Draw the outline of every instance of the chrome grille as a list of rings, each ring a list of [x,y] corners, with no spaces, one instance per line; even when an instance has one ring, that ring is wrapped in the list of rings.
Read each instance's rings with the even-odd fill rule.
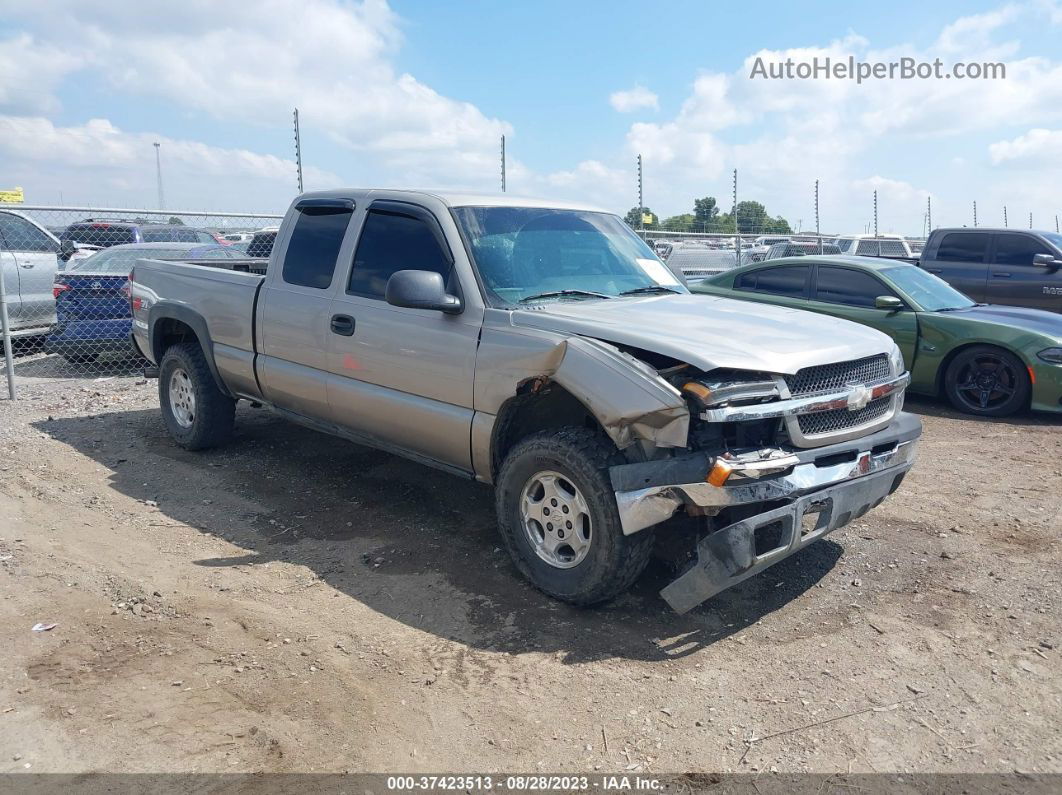
[[[862,409],[855,411],[850,411],[845,408],[797,416],[798,423],[801,433],[806,436],[814,436],[842,431],[858,427],[873,422],[890,412],[892,397],[885,397],[870,402]]]
[[[892,375],[889,360],[887,354],[881,354],[856,360],[803,368],[794,375],[783,376],[793,397],[805,397],[843,390],[846,385],[851,384],[873,385],[887,381]]]

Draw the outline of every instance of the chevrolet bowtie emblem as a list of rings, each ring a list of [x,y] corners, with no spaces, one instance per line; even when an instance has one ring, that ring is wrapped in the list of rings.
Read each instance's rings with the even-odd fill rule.
[[[865,385],[859,384],[851,384],[846,385],[850,390],[847,399],[847,409],[850,411],[857,411],[865,408],[870,401],[872,392],[870,388]]]

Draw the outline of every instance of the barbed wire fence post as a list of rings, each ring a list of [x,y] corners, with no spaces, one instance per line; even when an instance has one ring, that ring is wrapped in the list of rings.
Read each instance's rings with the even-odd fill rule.
[[[976,228],[978,225],[977,210],[977,202],[973,200],[973,226]]]
[[[2,336],[4,358],[9,400],[14,400],[16,396],[14,365],[14,357],[8,309],[8,299],[6,287],[6,279],[0,264],[0,332]]]
[[[742,264],[742,255],[740,231],[738,220],[738,172],[736,167],[733,172],[733,215],[735,238],[736,260],[738,265]]]
[[[816,178],[814,185],[814,200],[815,222],[816,236],[818,243],[818,252],[821,256],[823,252],[823,243],[820,228],[820,215],[819,192],[819,180]]]

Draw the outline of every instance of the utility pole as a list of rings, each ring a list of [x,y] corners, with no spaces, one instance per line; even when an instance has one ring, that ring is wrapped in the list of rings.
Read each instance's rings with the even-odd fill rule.
[[[637,183],[638,199],[639,221],[639,226],[643,233],[644,239],[644,216],[643,181],[643,176],[642,155],[638,153],[637,160]]]
[[[160,148],[161,144],[158,142],[154,142],[154,146],[156,154],[157,179],[158,207],[160,211],[164,209],[164,196],[161,169]]]
[[[814,199],[815,221],[815,229],[818,242],[820,256],[823,252],[823,245],[820,230],[819,188],[819,180],[816,180],[814,187]]]
[[[978,226],[977,211],[977,205],[976,201],[973,201],[973,225],[975,228]]]
[[[1007,208],[1005,204],[1003,207],[1003,213],[1004,227],[1007,228],[1008,226]]]
[[[502,134],[501,139],[500,155],[501,159],[501,191],[506,193],[506,145],[505,136]]]
[[[878,195],[876,189],[873,193],[873,221],[874,237],[878,238]]]
[[[299,124],[299,115],[297,107],[294,110],[294,131],[295,151],[297,171],[298,193],[300,194],[304,193],[303,173],[301,155],[301,144]]]

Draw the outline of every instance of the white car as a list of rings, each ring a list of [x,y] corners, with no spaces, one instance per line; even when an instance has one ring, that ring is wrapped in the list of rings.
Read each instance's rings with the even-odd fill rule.
[[[56,321],[52,284],[60,263],[61,244],[57,237],[25,214],[5,208],[0,210],[0,270],[7,300],[10,329],[13,336],[31,336],[45,334]]]
[[[851,235],[837,238],[835,242],[841,254],[861,256],[893,257],[912,258],[916,256],[908,243],[903,237],[896,235]]]

